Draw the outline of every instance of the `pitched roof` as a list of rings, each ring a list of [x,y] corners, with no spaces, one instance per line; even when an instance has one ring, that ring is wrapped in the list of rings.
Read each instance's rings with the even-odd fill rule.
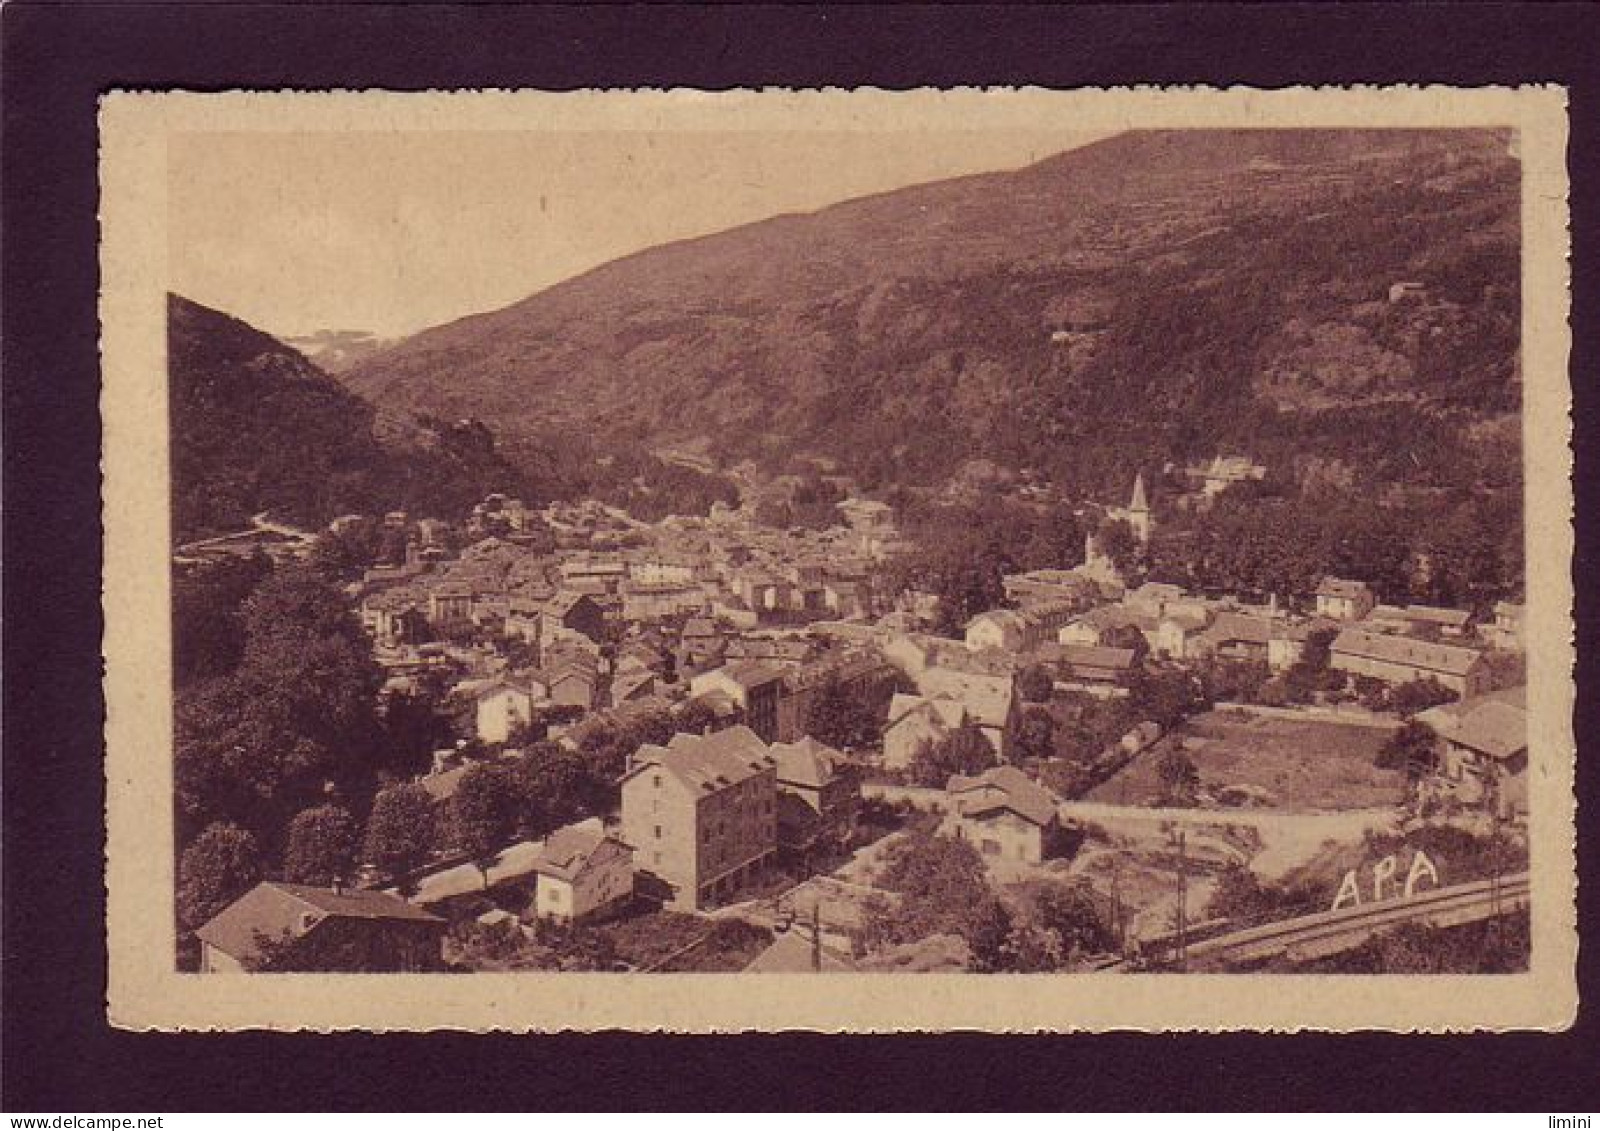
[[[769,749],[776,762],[777,782],[810,788],[819,789],[835,779],[844,762],[843,754],[808,735],[793,743],[776,743]]]
[[[1365,582],[1328,576],[1323,578],[1316,591],[1316,596],[1323,596],[1345,598],[1354,598],[1370,595],[1370,588]]]
[[[1077,666],[1118,669],[1126,669],[1132,666],[1136,653],[1130,649],[1091,645],[1069,644],[1052,644],[1040,649],[1039,659]]]
[[[1449,741],[1500,760],[1506,759],[1528,748],[1528,734],[1525,686],[1519,686],[1432,708],[1418,714],[1417,719],[1427,724]]]
[[[1369,619],[1377,620],[1390,619],[1411,622],[1418,622],[1458,628],[1465,627],[1472,615],[1466,610],[1411,604],[1403,607],[1378,604],[1368,615]]]
[[[1273,620],[1267,617],[1237,612],[1223,612],[1218,614],[1213,622],[1200,636],[1201,640],[1217,644],[1233,642],[1255,643],[1265,645],[1273,637]]]
[[[1456,645],[1438,643],[1362,630],[1357,628],[1345,628],[1331,644],[1331,653],[1349,655],[1457,676],[1465,675],[1481,660],[1481,654],[1476,650]]]
[[[595,816],[582,821],[565,826],[549,836],[535,865],[539,873],[561,879],[571,880],[580,872],[594,853],[609,839],[601,820]]]
[[[301,937],[325,919],[334,918],[443,924],[443,920],[397,897],[382,892],[360,889],[334,889],[264,880],[195,931],[197,938],[243,962],[259,956],[258,934],[274,940],[286,934],[293,938]]]
[[[747,660],[728,664],[716,671],[746,689],[762,686],[782,679],[786,669],[757,660]]]
[[[970,719],[982,727],[1003,727],[1010,715],[1014,693],[1011,677],[989,676],[955,671],[943,668],[929,668],[918,677],[918,688],[931,697],[943,695],[957,700],[963,705]]]
[[[634,764],[627,777],[632,777],[649,766],[659,766],[693,789],[709,792],[746,780],[774,766],[775,761],[764,742],[747,726],[738,725],[706,735],[676,734],[665,747],[652,744],[642,745],[635,755]]]
[[[812,941],[795,930],[777,934],[772,944],[755,957],[745,969],[746,973],[793,973],[814,972]],[[849,971],[855,969],[853,961],[846,955],[825,944],[820,949],[820,965],[822,972]]]
[[[887,716],[886,729],[894,727],[912,714],[924,709],[945,725],[952,728],[959,727],[966,717],[966,710],[962,703],[946,695],[924,696],[896,692],[891,699]]]
[[[977,796],[963,799],[963,815],[974,816],[1003,809],[1013,812],[1034,824],[1042,826],[1049,824],[1058,814],[1055,798],[1050,792],[1013,766],[1003,765],[991,769],[975,777],[952,775],[945,789],[950,794],[973,794]]]

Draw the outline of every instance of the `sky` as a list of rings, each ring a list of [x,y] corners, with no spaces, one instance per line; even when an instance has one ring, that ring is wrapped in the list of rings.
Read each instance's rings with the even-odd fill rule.
[[[1064,129],[835,132],[370,132],[178,134],[169,139],[169,273],[172,290],[285,338],[325,329],[362,330],[391,338],[508,304],[613,259],[656,245],[909,185],[980,172],[1022,167],[1100,136]]]

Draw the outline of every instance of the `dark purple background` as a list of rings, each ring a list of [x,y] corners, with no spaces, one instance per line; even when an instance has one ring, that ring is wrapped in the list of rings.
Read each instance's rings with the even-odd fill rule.
[[[10,1111],[619,1109],[1463,1109],[1577,1112],[1599,1107],[1600,1039],[1592,997],[1576,1031],[1562,1036],[1436,1038],[1215,1036],[746,1038],[196,1035],[132,1035],[105,1026],[99,685],[95,97],[110,87],[199,89],[816,85],[1033,84],[1061,87],[1149,82],[1265,85],[1350,82],[1567,83],[1572,89],[1575,382],[1579,423],[1577,579],[1580,653],[1593,652],[1593,376],[1597,354],[1595,256],[1600,27],[1594,5],[1334,5],[1045,8],[538,8],[495,5],[51,4],[15,0],[1,9],[4,113],[4,802],[3,1108]],[[1579,839],[1583,868],[1581,977],[1591,996],[1597,988],[1596,838],[1592,817]],[[1580,796],[1600,808],[1600,764],[1579,763]],[[1580,691],[1579,735],[1595,714],[1592,696]]]

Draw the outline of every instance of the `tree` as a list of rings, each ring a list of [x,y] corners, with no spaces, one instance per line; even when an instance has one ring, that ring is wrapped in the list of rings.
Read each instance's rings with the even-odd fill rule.
[[[844,750],[871,747],[880,743],[890,701],[896,692],[912,690],[910,682],[898,672],[893,678],[849,683],[830,677],[809,704],[804,723],[806,733],[823,743]]]
[[[1167,732],[1186,719],[1209,708],[1201,681],[1191,673],[1180,669],[1163,670],[1137,673],[1131,684],[1129,702],[1133,709],[1144,718],[1155,721]]]
[[[1435,771],[1438,763],[1437,736],[1430,726],[1411,719],[1398,729],[1385,741],[1375,757],[1375,764],[1380,768],[1403,771],[1413,785]]]
[[[933,935],[955,934],[968,941],[975,969],[995,969],[1010,928],[1009,916],[988,884],[982,859],[969,843],[920,830],[895,843],[888,851],[879,886],[899,897],[891,904],[886,902],[869,909],[863,935],[869,946],[881,947],[924,939]]]
[[[1403,716],[1410,716],[1438,705],[1452,701],[1457,697],[1436,679],[1428,677],[1410,681],[1393,687],[1390,693],[1390,703],[1393,710]]]
[[[1048,710],[1037,706],[1030,706],[1025,709],[1015,744],[1017,752],[1022,758],[1042,759],[1049,758],[1054,752],[1055,720]]]
[[[1186,805],[1192,803],[1200,782],[1197,768],[1179,743],[1170,740],[1157,761],[1156,770],[1163,789],[1164,799],[1166,803]]]
[[[1033,703],[1041,703],[1048,702],[1052,696],[1054,681],[1048,668],[1039,664],[1031,664],[1022,668],[1017,674],[1017,689],[1024,700]]]
[[[509,842],[519,823],[522,795],[520,783],[509,767],[491,763],[477,763],[468,768],[461,778],[450,804],[451,835],[454,846],[467,854],[483,874],[487,887],[488,869],[499,851]]]
[[[970,723],[965,724],[936,741],[925,741],[914,756],[910,769],[913,780],[922,785],[942,787],[952,774],[974,775],[996,764],[996,759],[993,747],[980,729]]]
[[[433,802],[423,786],[413,783],[391,785],[377,794],[367,823],[363,849],[366,859],[393,876],[404,894],[410,890],[413,872],[427,862],[435,848],[435,826]]]
[[[1125,519],[1106,519],[1098,528],[1096,540],[1101,550],[1112,562],[1120,574],[1127,576],[1139,565],[1142,556],[1143,546],[1130,524]]]
[[[242,558],[230,556],[217,563],[174,572],[172,589],[173,677],[179,688],[196,680],[228,675],[236,668],[244,651],[244,630],[241,620],[241,608],[248,595],[272,571],[270,560],[260,553]]]
[[[1039,926],[1053,934],[1059,941],[1059,952],[1066,959],[1074,954],[1102,952],[1111,948],[1113,944],[1111,932],[1102,918],[1089,889],[1084,884],[1063,884],[1055,883],[1040,887],[1034,894],[1033,905],[1034,917]]]
[[[179,861],[176,903],[178,920],[183,929],[191,931],[203,924],[256,884],[261,879],[262,869],[256,842],[249,832],[234,824],[214,823],[206,828],[183,852]]]
[[[350,875],[355,863],[358,829],[348,810],[336,805],[328,804],[304,810],[295,816],[289,826],[287,848],[284,861],[284,877],[290,882],[327,886]]]
[[[395,775],[410,776],[429,768],[433,752],[453,745],[457,737],[455,724],[445,705],[447,699],[435,688],[425,685],[414,690],[391,692],[383,697],[381,715],[382,742],[386,753],[384,768]]]

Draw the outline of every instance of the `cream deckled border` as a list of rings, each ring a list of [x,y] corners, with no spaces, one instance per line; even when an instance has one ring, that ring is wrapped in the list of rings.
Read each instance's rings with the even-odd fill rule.
[[[1577,1008],[1574,843],[1569,330],[1565,93],[1560,88],[1462,89],[1408,87],[1273,91],[1180,89],[730,92],[110,94],[101,105],[102,314],[108,826],[109,1013],[115,1026],[138,1029],[450,1029],[529,1031],[626,1029],[695,1032],[794,1029],[825,1031],[1338,1030],[1365,1028],[1426,1031],[1568,1027]],[[1066,119],[1085,131],[1143,127],[1507,127],[1517,130],[1523,169],[1523,335],[1533,891],[1533,962],[1527,974],[1492,977],[1355,977],[1208,975],[582,975],[568,974],[199,976],[172,970],[172,814],[165,342],[167,135],[178,132],[341,130],[768,130],[1021,129]]]

